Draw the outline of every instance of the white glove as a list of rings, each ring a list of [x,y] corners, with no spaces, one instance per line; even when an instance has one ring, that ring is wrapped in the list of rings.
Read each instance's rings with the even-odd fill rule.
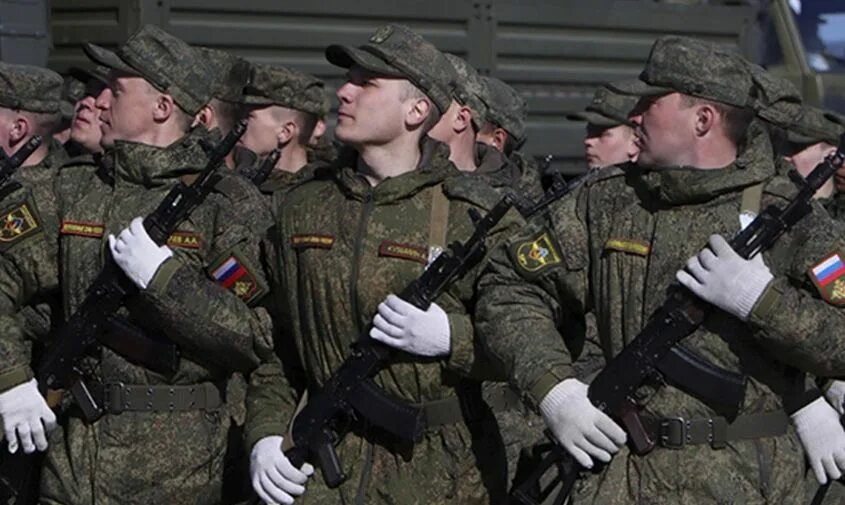
[[[432,303],[427,311],[423,311],[411,304],[394,295],[390,295],[378,307],[378,312],[373,321],[373,327],[370,332],[370,337],[392,347],[412,354],[431,357],[448,355],[450,351],[450,328],[447,314],[436,304]]]
[[[840,422],[840,417],[836,410],[827,403],[824,398],[818,398],[790,416],[794,425],[811,467],[819,483],[824,485],[829,479],[836,480],[842,476],[842,471],[845,467],[845,431]]]
[[[56,427],[56,417],[38,390],[37,381],[33,379],[0,394],[0,417],[2,417],[3,427],[8,446],[9,453],[13,453],[17,451],[19,439],[25,453],[29,454],[36,450],[43,451],[47,449],[48,445],[46,435]]]
[[[314,472],[313,466],[305,462],[300,470],[296,469],[284,454],[282,448],[283,436],[268,436],[259,440],[252,448],[250,460],[250,474],[252,487],[262,501],[268,504],[274,504],[278,503],[288,505],[293,504],[295,497],[301,496],[305,491],[305,485],[308,479]]]
[[[745,260],[734,251],[723,237],[711,234],[707,247],[696,256],[689,259],[684,270],[679,270],[676,275],[677,280],[700,298],[745,321],[756,303],[773,277],[769,269],[765,264],[760,253],[749,260]]]
[[[540,404],[540,409],[547,425],[561,445],[585,468],[593,468],[593,457],[605,463],[610,461],[612,456],[625,444],[627,437],[625,431],[608,416],[593,405],[588,398],[588,386],[576,379],[566,379],[555,386],[543,399]]]
[[[114,260],[132,281],[142,289],[145,289],[162,263],[174,254],[168,246],[158,246],[149,236],[143,226],[143,221],[141,217],[137,217],[131,221],[130,226],[122,231],[116,239],[113,235],[109,235],[109,244]]]
[[[843,407],[843,403],[845,400],[845,381],[833,380],[826,390],[824,394],[829,404],[838,412],[840,416],[845,415],[845,410]]]

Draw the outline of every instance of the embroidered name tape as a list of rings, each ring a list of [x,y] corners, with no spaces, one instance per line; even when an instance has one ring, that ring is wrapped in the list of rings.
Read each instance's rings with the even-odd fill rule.
[[[101,238],[104,234],[105,229],[103,225],[98,223],[75,221],[63,221],[61,224],[60,233],[63,235],[72,235],[96,238]]]
[[[334,236],[319,234],[300,234],[291,236],[291,241],[292,247],[296,249],[307,248],[321,248],[328,249],[332,248],[335,240]]]

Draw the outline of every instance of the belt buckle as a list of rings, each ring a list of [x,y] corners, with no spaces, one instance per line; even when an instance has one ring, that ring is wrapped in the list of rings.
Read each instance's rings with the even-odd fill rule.
[[[105,384],[104,391],[104,408],[107,413],[112,414],[120,414],[130,407],[129,403],[129,399],[125,397],[125,384],[120,382]]]
[[[660,436],[660,446],[671,449],[682,449],[687,441],[688,429],[688,424],[683,417],[672,417],[661,419],[659,432]]]

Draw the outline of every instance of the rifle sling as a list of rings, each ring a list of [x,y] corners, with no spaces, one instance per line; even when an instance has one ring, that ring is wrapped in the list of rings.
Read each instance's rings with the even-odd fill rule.
[[[687,419],[680,417],[657,418],[645,416],[640,417],[650,437],[656,441],[658,447],[673,449],[681,449],[686,446],[708,444],[715,449],[725,448],[727,442],[773,437],[784,435],[787,431],[789,420],[785,412],[781,410],[764,413],[738,416],[732,423],[720,415],[709,418]]]
[[[441,250],[445,249],[447,235],[450,203],[443,191],[442,185],[437,185],[432,190],[432,196],[429,237],[429,246]]]

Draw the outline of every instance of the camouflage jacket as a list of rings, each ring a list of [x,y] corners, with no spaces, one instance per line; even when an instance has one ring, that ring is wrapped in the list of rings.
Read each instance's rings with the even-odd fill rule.
[[[255,305],[267,292],[267,285],[260,268],[259,239],[269,222],[268,211],[254,186],[240,176],[221,170],[215,190],[178,228],[166,242],[175,254],[161,265],[147,288],[127,301],[120,314],[148,334],[163,336],[178,345],[182,354],[181,367],[171,379],[158,376],[104,347],[99,358],[99,378],[104,381],[121,381],[127,384],[185,384],[223,379],[232,371],[248,371],[257,363],[256,346],[269,345],[269,322],[249,306]],[[63,192],[60,265],[65,314],[70,316],[84,299],[89,286],[101,269],[108,250],[107,237],[124,229],[134,217],[148,215],[174,186],[204,168],[207,158],[198,140],[210,134],[204,130],[197,129],[164,149],[131,142],[118,142],[103,164],[97,165],[83,159],[62,169],[59,185]]]
[[[474,227],[468,216],[469,208],[490,209],[499,197],[484,186],[457,176],[459,172],[448,160],[448,147],[428,139],[425,143],[419,169],[384,181],[374,188],[355,171],[355,155],[339,158],[337,166],[319,172],[313,179],[274,199],[277,226],[270,238],[272,251],[270,268],[274,298],[276,341],[281,353],[297,352],[298,366],[306,371],[305,383],[312,387],[323,383],[348,355],[351,345],[367,330],[378,305],[389,293],[397,293],[423,272],[432,251],[429,235],[434,192],[443,192],[449,201],[447,243],[468,239]],[[443,360],[420,360],[404,354],[376,376],[376,382],[391,394],[416,404],[454,396],[460,378],[468,376],[483,378],[490,368],[480,356],[470,315],[479,265],[436,301],[448,313],[451,335],[451,354]],[[284,433],[297,403],[290,383],[273,356],[253,373],[248,399],[247,438],[250,445],[266,435]],[[514,227],[518,218],[514,210],[501,224],[490,241],[502,240],[504,229]]]
[[[521,196],[528,198],[534,201],[538,200],[542,196],[544,191],[541,180],[544,175],[534,159],[519,151],[514,151],[508,158],[509,162],[518,169],[518,184],[516,188]]]
[[[58,235],[57,196],[54,190],[54,182],[67,156],[59,143],[51,139],[47,157],[36,165],[18,168],[11,181],[21,186],[4,197],[1,203],[3,227],[0,231],[0,316],[4,330],[0,336],[0,354],[4,357],[0,369],[0,392],[28,380],[32,375],[30,366],[32,338],[43,338],[50,327],[50,315],[58,306]]]
[[[649,172],[633,165],[605,169],[579,190],[551,205],[547,217],[512,238],[492,254],[488,269],[480,280],[476,325],[486,345],[507,371],[511,381],[535,408],[555,384],[578,375],[573,365],[584,347],[584,313],[594,311],[603,356],[609,360],[635,337],[658,306],[662,304],[678,269],[703,248],[712,233],[730,237],[740,228],[739,216],[744,189],[763,184],[762,207],[771,204],[782,206],[797,192],[793,183],[775,175],[769,141],[757,133],[732,165],[716,171],[673,167]],[[842,249],[843,229],[814,202],[814,211],[763,255],[775,278],[756,305],[747,324],[715,308],[702,325],[681,344],[713,364],[748,377],[739,416],[798,409],[802,406],[804,374],[792,367],[820,376],[841,375],[844,367],[840,330],[845,321],[840,305],[845,297],[815,288],[811,269]],[[730,450],[714,451],[708,444],[687,446],[680,451],[658,449],[640,458],[624,447],[596,479],[588,479],[582,490],[594,503],[667,502],[757,502],[761,494],[767,503],[794,502],[804,462],[801,449],[791,429],[786,435],[728,443]],[[657,380],[642,385],[635,396],[642,415],[658,419],[711,419],[720,415],[718,411],[670,383]]]

